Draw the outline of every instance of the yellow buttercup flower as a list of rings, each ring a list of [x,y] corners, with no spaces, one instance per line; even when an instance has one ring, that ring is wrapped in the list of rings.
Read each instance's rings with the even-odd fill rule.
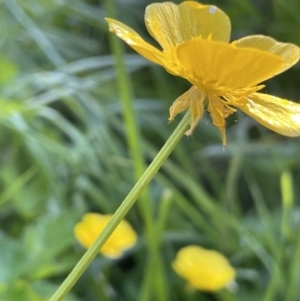
[[[265,86],[260,83],[286,70],[298,62],[300,55],[300,48],[293,44],[276,42],[273,38],[261,35],[249,36],[229,43],[231,27],[230,21],[226,14],[215,6],[202,4],[192,1],[186,1],[178,5],[168,2],[151,4],[146,8],[145,19],[146,26],[150,34],[161,46],[162,50],[157,49],[145,41],[132,29],[120,22],[106,17],[110,30],[143,56],[153,62],[163,66],[170,73],[187,79],[193,86],[175,101],[171,107],[169,120],[173,120],[176,115],[188,109],[191,114],[190,128],[186,135],[190,135],[202,116],[206,107],[210,113],[213,123],[221,132],[223,144],[226,145],[225,129],[226,125],[225,119],[238,108],[271,130],[287,136],[300,136],[300,105],[281,98],[257,92]]]
[[[137,234],[128,222],[123,219],[121,222],[99,252],[105,256],[110,258],[115,259],[122,257],[125,251],[131,248],[136,244],[137,238]],[[105,215],[94,213],[88,213],[83,216],[82,221],[75,225],[74,230],[75,236],[82,246],[89,248],[93,243],[113,216],[109,214]]]
[[[179,250],[173,263],[172,266],[176,273],[187,280],[187,281],[193,288],[206,291],[215,291],[223,288],[234,281],[236,274],[235,269],[230,264],[228,260],[219,252],[205,249],[199,246],[192,245],[183,248]]]

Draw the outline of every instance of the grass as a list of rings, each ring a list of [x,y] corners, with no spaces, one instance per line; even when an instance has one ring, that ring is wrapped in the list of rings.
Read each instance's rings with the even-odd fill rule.
[[[189,88],[189,84],[182,79],[171,76],[159,67],[145,60],[118,41],[114,50],[104,17],[110,15],[99,1],[31,1],[3,0],[1,7],[1,19],[0,126],[1,162],[0,185],[0,301],[47,301],[85,251],[75,241],[72,229],[86,211],[113,213],[131,188],[142,171],[151,161],[179,122],[179,118],[168,125],[168,108],[175,99]],[[218,133],[206,115],[191,137],[183,139],[150,185],[147,194],[128,214],[127,218],[139,234],[139,243],[122,260],[112,261],[99,255],[65,300],[142,300],[201,300],[205,301],[264,300],[298,301],[300,278],[300,245],[299,168],[300,164],[298,152],[300,140],[282,137],[264,128],[240,112],[228,121],[228,147],[224,150]],[[272,36],[278,40],[300,44],[298,11],[300,6],[297,0],[260,2],[235,0],[214,2],[232,19],[233,38],[260,33]],[[211,294],[190,290],[171,268],[177,249],[188,244],[198,244],[204,247],[221,251],[237,270],[237,288],[233,293],[225,290]],[[297,101],[300,95],[297,88],[299,65],[267,83],[266,92]],[[150,40],[142,23],[145,6],[152,2],[135,0],[127,3],[115,2],[118,19],[130,25]],[[116,67],[114,53],[122,48]]]

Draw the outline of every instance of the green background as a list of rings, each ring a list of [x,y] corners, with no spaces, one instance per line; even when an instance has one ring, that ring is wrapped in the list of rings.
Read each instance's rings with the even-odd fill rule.
[[[0,301],[43,301],[49,298],[83,254],[84,250],[73,237],[73,226],[87,212],[113,213],[130,190],[143,165],[139,160],[141,153],[147,165],[162,146],[180,120],[180,115],[172,123],[168,123],[168,110],[173,101],[191,86],[186,80],[168,74],[163,68],[145,60],[121,41],[113,40],[103,17],[115,15],[117,19],[132,27],[146,39],[156,45],[146,31],[143,21],[145,7],[153,1],[137,0],[106,1],[107,7],[103,1],[55,0],[2,0],[0,4],[0,165]],[[209,116],[205,115],[191,138],[184,137],[149,187],[148,192],[128,214],[127,219],[139,234],[138,244],[121,259],[114,261],[98,256],[65,300],[176,301],[238,300],[299,301],[300,289],[300,186],[300,138],[287,138],[268,130],[240,111],[227,119],[227,147],[223,149],[219,131],[213,126]],[[215,4],[228,14],[232,22],[232,40],[255,33],[269,35],[282,42],[289,42],[300,45],[300,2],[296,0],[224,0],[204,3]],[[222,252],[237,270],[236,288],[231,292],[225,289],[211,294],[190,290],[182,279],[173,272],[171,264],[179,247],[195,244]],[[266,83],[264,92],[299,102],[300,64]],[[123,112],[134,108],[133,128],[123,117]],[[111,47],[112,43],[123,58],[116,64]]]

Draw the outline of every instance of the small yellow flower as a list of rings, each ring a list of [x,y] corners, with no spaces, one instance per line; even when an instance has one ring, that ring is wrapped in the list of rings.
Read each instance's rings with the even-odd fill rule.
[[[171,107],[169,120],[173,120],[176,115],[188,109],[191,114],[190,130],[185,134],[190,135],[204,113],[205,107],[209,111],[214,125],[221,131],[223,145],[227,145],[225,133],[226,123],[225,119],[238,108],[268,128],[287,136],[300,136],[300,105],[281,98],[257,92],[265,86],[260,83],[288,69],[299,61],[300,55],[300,48],[293,44],[276,42],[273,38],[261,35],[249,36],[229,43],[231,27],[230,21],[226,14],[215,6],[202,4],[192,1],[186,1],[178,5],[168,2],[151,4],[146,8],[145,19],[146,26],[150,34],[161,46],[162,50],[157,49],[145,41],[133,30],[121,22],[108,18],[109,28],[141,55],[153,62],[163,66],[170,73],[187,79],[193,86],[175,101]]]
[[[136,244],[137,238],[137,234],[128,222],[123,219],[121,222],[99,252],[105,256],[110,258],[115,259],[122,257],[125,251],[131,248]],[[90,247],[102,231],[109,221],[113,215],[103,215],[95,213],[88,213],[83,216],[82,221],[76,224],[74,228],[74,233],[76,238],[80,243],[80,244],[86,248]]]
[[[212,250],[208,250],[198,246],[191,245],[183,248],[178,251],[176,258],[172,264],[173,268],[177,274],[186,279],[193,288],[206,291],[215,291],[223,288],[227,285],[234,281],[236,274],[235,269],[230,264],[228,260],[219,252]]]

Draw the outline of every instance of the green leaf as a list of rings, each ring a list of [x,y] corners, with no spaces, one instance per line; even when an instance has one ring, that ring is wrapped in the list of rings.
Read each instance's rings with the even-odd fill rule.
[[[18,72],[18,68],[13,62],[6,58],[0,56],[0,67],[1,65],[0,72],[0,85],[5,84],[11,80],[16,76]]]
[[[70,258],[60,259],[60,265],[55,264],[57,257],[62,255],[74,242],[73,227],[80,217],[75,210],[70,210],[57,215],[51,214],[42,217],[37,222],[26,229],[23,238],[23,246],[32,261],[32,268],[29,275],[31,279],[34,278],[42,278],[51,275],[57,275],[72,267],[75,263],[75,259]]]
[[[0,244],[1,248],[0,259],[0,284],[12,283],[15,280],[22,276],[29,267],[25,252],[20,242],[13,239],[7,236],[2,232],[0,232]]]

